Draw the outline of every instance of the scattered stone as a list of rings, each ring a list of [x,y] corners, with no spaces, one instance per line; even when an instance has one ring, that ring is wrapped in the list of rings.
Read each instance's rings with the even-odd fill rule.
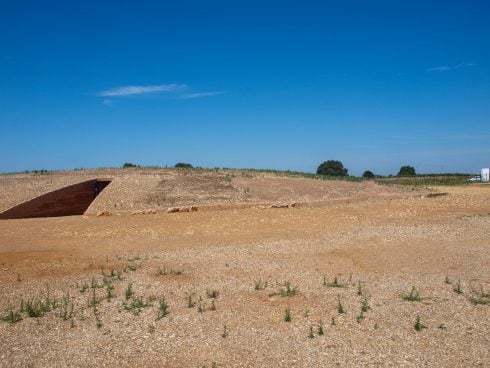
[[[167,213],[186,212],[193,212],[198,211],[198,207],[196,206],[183,206],[181,207],[171,207],[167,209]]]
[[[98,217],[105,216],[109,216],[112,214],[108,211],[104,211],[100,212],[96,215]]]
[[[156,210],[152,209],[147,209],[149,210],[142,210],[134,211],[130,214],[133,215],[137,215],[152,214],[156,214]]]
[[[444,196],[446,196],[449,194],[446,192],[441,192],[439,193],[429,193],[427,194],[427,198],[432,198]]]
[[[274,204],[269,207],[271,208],[294,208],[296,205],[296,203],[291,203],[289,204]]]

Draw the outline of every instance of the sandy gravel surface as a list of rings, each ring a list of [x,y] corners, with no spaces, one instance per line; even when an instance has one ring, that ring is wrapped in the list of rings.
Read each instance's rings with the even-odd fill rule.
[[[105,188],[87,210],[86,214],[95,214],[105,211],[113,213],[152,209],[165,211],[168,207],[195,205],[203,206],[218,205],[227,205],[241,203],[276,203],[311,202],[337,200],[362,200],[375,197],[383,198],[390,197],[408,197],[425,194],[426,190],[390,185],[378,185],[371,181],[356,182],[350,181],[315,180],[299,177],[280,176],[273,174],[233,170],[188,170],[139,168],[137,169],[109,169],[51,172],[47,174],[24,174],[0,175],[0,211],[51,191],[86,180],[98,178],[112,180],[111,184]]]
[[[56,299],[55,308],[37,317],[29,317],[25,311],[20,313],[21,320],[15,323],[0,322],[0,367],[87,367],[91,366],[172,367],[346,367],[358,366],[415,367],[490,367],[490,304],[486,304],[490,287],[490,186],[438,187],[449,195],[435,198],[386,198],[376,195],[359,202],[307,208],[273,209],[253,209],[132,216],[126,213],[106,217],[78,216],[73,217],[0,221],[0,311],[3,318],[20,309],[21,301],[39,302]],[[168,304],[168,314],[158,320],[159,302],[164,299]],[[407,301],[402,298],[410,293],[413,286],[420,295],[421,301]],[[418,332],[414,327],[418,315],[425,328]],[[140,299],[149,306],[130,309]],[[287,308],[291,316],[291,322],[284,321]],[[134,294],[125,298],[130,283]],[[291,290],[287,297],[285,282],[289,282]],[[317,334],[322,320],[324,335]],[[111,299],[107,299],[108,289],[113,287]],[[341,287],[332,286],[336,277]],[[363,301],[367,311],[360,314]],[[339,299],[344,313],[339,314]]]

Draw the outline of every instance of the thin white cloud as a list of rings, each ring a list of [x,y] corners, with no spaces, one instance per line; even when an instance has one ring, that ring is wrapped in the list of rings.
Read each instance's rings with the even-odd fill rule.
[[[107,98],[105,98],[102,102],[102,104],[108,106],[112,105],[112,100]]]
[[[162,92],[173,92],[186,90],[188,87],[184,84],[162,84],[160,85],[134,86],[126,86],[118,87],[107,90],[101,91],[96,94],[99,96],[105,97],[124,96],[137,95],[153,93]]]
[[[182,94],[177,97],[180,99],[191,99],[207,97],[219,95],[226,93],[225,91],[214,91],[210,92],[199,92]]]
[[[453,69],[452,67],[446,66],[437,66],[439,67],[434,67],[427,69],[427,72],[438,72],[449,71]]]
[[[473,63],[461,63],[454,66],[440,66],[429,68],[425,71],[430,72],[445,72],[450,71],[461,68],[464,68],[473,67],[477,65]]]

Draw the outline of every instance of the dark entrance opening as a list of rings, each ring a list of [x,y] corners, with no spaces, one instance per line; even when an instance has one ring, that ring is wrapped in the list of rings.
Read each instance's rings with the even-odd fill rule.
[[[82,215],[98,195],[110,184],[111,180],[105,180],[93,179],[68,186],[42,195],[13,207],[0,214],[0,219],[13,219],[63,216]]]

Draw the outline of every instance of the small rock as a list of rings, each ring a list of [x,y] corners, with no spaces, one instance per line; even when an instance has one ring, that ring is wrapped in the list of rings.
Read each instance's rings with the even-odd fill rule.
[[[104,216],[109,216],[112,214],[108,211],[104,211],[100,212],[96,215],[97,217]]]
[[[198,207],[196,206],[184,206],[182,207],[171,207],[167,209],[167,213],[184,212],[193,212],[198,211]]]

